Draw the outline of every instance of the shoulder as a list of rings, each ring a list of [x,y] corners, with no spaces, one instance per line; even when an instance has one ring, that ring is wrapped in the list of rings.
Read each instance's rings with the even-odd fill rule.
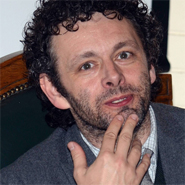
[[[40,184],[43,184],[51,181],[47,178],[57,173],[59,169],[62,175],[63,168],[61,167],[65,164],[66,160],[66,155],[65,144],[64,144],[66,132],[62,129],[58,128],[54,132],[50,137],[27,152],[12,164],[1,171],[1,178],[5,183],[26,184],[29,182],[31,184],[36,184],[33,182],[36,182]]]
[[[184,135],[185,129],[185,109],[168,105],[155,103],[153,103],[151,104],[155,114],[157,125],[158,131],[164,133],[168,134],[171,137],[177,136],[177,135],[181,136]]]
[[[174,119],[181,119],[181,121],[184,117],[185,113],[185,109],[169,105],[162,104],[158,103],[153,103],[151,104],[153,109],[154,109],[155,114],[163,117],[168,117],[168,118],[170,117]]]

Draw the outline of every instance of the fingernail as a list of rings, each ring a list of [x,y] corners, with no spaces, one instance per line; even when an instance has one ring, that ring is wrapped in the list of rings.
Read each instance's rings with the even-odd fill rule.
[[[117,115],[116,117],[119,121],[123,121],[123,117],[121,115]]]
[[[131,113],[130,118],[136,121],[138,120],[138,116],[136,114],[132,114]]]
[[[147,148],[146,148],[144,152],[149,158],[151,158],[153,154],[153,151]]]
[[[73,143],[69,143],[68,146],[68,147],[70,151],[74,150],[74,148],[75,148]]]

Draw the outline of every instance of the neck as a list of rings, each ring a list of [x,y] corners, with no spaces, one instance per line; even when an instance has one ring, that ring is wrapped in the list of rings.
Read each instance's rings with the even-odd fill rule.
[[[150,134],[151,130],[151,125],[150,116],[150,112],[149,109],[144,120],[141,125],[141,126],[137,132],[135,134],[134,132],[133,139],[136,138],[140,140],[142,144],[143,145],[146,141]]]
[[[99,148],[100,149],[102,144],[103,138],[104,135],[106,130],[102,130],[98,129],[95,127],[88,125],[85,123],[81,122],[81,120],[75,116],[74,116],[76,123],[79,129],[84,136],[91,144],[97,148]]]

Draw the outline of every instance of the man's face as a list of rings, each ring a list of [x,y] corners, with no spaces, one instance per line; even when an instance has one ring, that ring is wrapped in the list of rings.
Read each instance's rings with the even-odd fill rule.
[[[61,82],[68,93],[67,101],[69,102],[71,111],[76,121],[80,128],[89,125],[94,129],[105,130],[115,115],[120,114],[126,119],[131,113],[136,113],[138,116],[141,123],[147,113],[150,96],[150,83],[155,80],[155,73],[153,67],[149,72],[145,54],[141,42],[132,25],[128,20],[124,19],[120,21],[116,19],[108,19],[99,13],[96,13],[90,21],[84,22],[78,22],[79,29],[75,32],[66,32],[65,28],[61,28],[61,33],[66,33],[58,36],[54,36],[52,41],[54,47],[54,51],[57,57],[57,67]]]

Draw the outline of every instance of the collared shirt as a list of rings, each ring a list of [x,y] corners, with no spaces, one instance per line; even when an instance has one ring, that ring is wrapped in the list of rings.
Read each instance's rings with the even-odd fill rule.
[[[147,148],[153,151],[153,154],[151,158],[151,163],[148,170],[150,177],[153,183],[154,183],[156,174],[157,164],[158,149],[157,142],[157,127],[155,115],[152,107],[151,106],[149,107],[150,115],[151,127],[151,131],[149,136],[144,144],[143,143],[142,150],[142,154],[146,148]]]
[[[142,153],[141,158],[143,157],[143,153],[146,148],[147,148],[153,151],[153,154],[151,158],[151,163],[148,170],[150,177],[153,183],[154,183],[156,174],[157,162],[157,152],[158,154],[157,145],[157,128],[155,115],[153,109],[151,105],[149,107],[150,115],[151,127],[151,131],[149,136],[145,143],[143,144],[142,149]],[[89,147],[96,157],[98,156],[100,149],[99,149],[94,146],[85,138],[81,132],[80,133],[84,141]]]

